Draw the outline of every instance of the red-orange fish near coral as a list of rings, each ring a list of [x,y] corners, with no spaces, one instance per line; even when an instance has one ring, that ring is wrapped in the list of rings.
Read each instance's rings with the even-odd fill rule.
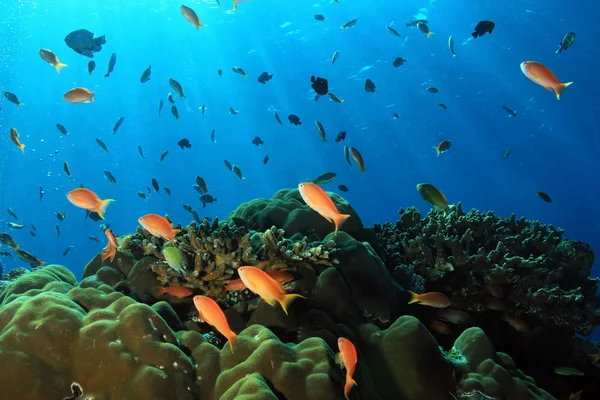
[[[212,326],[224,336],[228,339],[231,350],[233,354],[233,342],[237,340],[237,336],[230,328],[227,320],[220,306],[212,299],[206,296],[197,295],[193,299],[194,304],[200,315],[201,319]]]
[[[102,200],[97,196],[97,194],[90,190],[85,188],[78,188],[69,192],[67,195],[68,200],[74,205],[81,208],[86,209],[90,211],[98,213],[100,218],[104,219],[104,215],[109,204],[115,201],[114,199],[110,199]]]
[[[298,294],[287,294],[279,282],[272,278],[264,271],[258,268],[249,266],[244,266],[237,269],[238,273],[243,282],[249,290],[258,295],[266,302],[270,305],[274,306],[278,301],[286,314],[288,313],[287,309],[295,298],[306,298]]]
[[[338,210],[332,199],[329,196],[321,187],[313,183],[303,182],[298,185],[299,192],[307,205],[326,219],[335,224],[335,236],[341,226],[350,216],[349,214],[341,214]]]
[[[139,218],[138,221],[140,225],[153,235],[161,237],[166,240],[174,241],[177,230],[173,229],[171,223],[165,218],[159,215],[155,214],[148,214]]]
[[[114,260],[118,246],[118,241],[111,229],[106,229],[105,231],[106,237],[107,235],[108,242],[101,255],[101,258],[103,262],[107,259],[109,259],[111,263]]]
[[[348,399],[353,386],[357,386],[356,382],[353,378],[356,369],[357,361],[357,354],[356,349],[352,342],[346,338],[340,337],[338,340],[338,347],[340,351],[337,356],[337,361],[345,368],[346,372],[346,380],[344,388],[344,394],[346,399]]]
[[[181,286],[170,286],[168,287],[161,287],[159,291],[160,294],[168,294],[175,297],[180,298],[184,298],[189,296],[193,294],[193,291],[189,288]]]
[[[292,275],[284,271],[279,270],[275,271],[267,272],[270,277],[281,283],[286,283],[291,281],[294,279]],[[241,291],[247,288],[241,279],[231,280],[224,288],[228,291]]]
[[[550,91],[554,90],[556,94],[557,99],[560,100],[561,95],[565,88],[573,84],[573,82],[561,83],[558,79],[549,69],[539,62],[527,61],[520,64],[521,69],[527,78]]]
[[[413,293],[415,292],[408,291],[411,296],[411,301],[410,299],[409,304],[417,303],[425,305],[436,308],[445,308],[451,306],[451,300],[444,294],[440,292],[429,292],[421,294]]]

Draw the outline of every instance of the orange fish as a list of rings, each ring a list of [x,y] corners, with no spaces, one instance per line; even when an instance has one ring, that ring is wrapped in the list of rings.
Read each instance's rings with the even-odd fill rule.
[[[337,362],[342,364],[346,371],[346,380],[344,388],[344,394],[346,399],[348,399],[353,386],[357,384],[353,377],[356,369],[357,359],[357,354],[356,349],[352,342],[346,338],[340,337],[338,340],[338,345],[340,352],[337,356]]]
[[[444,294],[440,292],[429,292],[421,294],[413,293],[415,292],[407,291],[410,293],[411,297],[409,304],[417,303],[425,305],[436,308],[448,308],[451,304],[451,300]]]
[[[194,304],[199,313],[201,319],[212,326],[228,340],[232,352],[233,354],[233,342],[238,339],[237,335],[230,329],[227,319],[219,305],[212,299],[206,296],[196,295],[193,299]]]
[[[266,272],[270,277],[281,283],[286,283],[291,281],[294,279],[292,275],[285,271],[278,270],[276,271]],[[247,288],[241,279],[231,280],[225,287],[226,291],[241,291]]]
[[[184,298],[189,296],[193,294],[193,290],[189,288],[181,286],[170,286],[168,287],[161,287],[159,291],[160,294],[168,294],[175,297],[180,298]]]
[[[180,10],[183,16],[193,25],[198,29],[203,26],[200,21],[198,16],[194,10],[184,5],[180,5]]]
[[[74,88],[66,92],[63,96],[64,100],[68,102],[73,104],[80,103],[85,103],[94,102],[94,92],[91,91],[85,88],[77,87],[79,88]]]
[[[10,130],[10,137],[13,142],[16,146],[20,148],[20,150],[24,153],[25,144],[20,143],[19,136],[19,134],[16,128],[12,127]]]
[[[92,191],[88,189],[82,188],[78,188],[69,192],[67,195],[68,200],[74,205],[81,208],[86,209],[90,211],[98,213],[100,218],[104,219],[104,215],[109,204],[115,201],[114,199],[110,199],[102,200]]]
[[[285,313],[288,314],[287,309],[296,298],[306,298],[298,294],[286,294],[286,291],[282,288],[281,284],[271,277],[264,271],[258,268],[249,266],[238,267],[237,270],[243,282],[249,290],[258,295],[266,302],[270,305],[275,306],[275,302],[279,302]]]
[[[60,74],[61,69],[67,66],[66,64],[60,62],[57,56],[50,50],[44,49],[40,49],[39,52],[40,57],[49,64],[54,66],[58,74],[59,72]]]
[[[118,246],[118,241],[111,229],[105,229],[105,233],[108,239],[107,245],[101,255],[101,258],[103,262],[107,259],[110,259],[110,263],[114,260]]]
[[[326,219],[335,224],[335,235],[337,235],[338,230],[341,226],[350,216],[349,214],[341,214],[332,200],[322,188],[315,184],[306,182],[298,184],[299,191],[303,199],[307,205]]]
[[[554,90],[556,94],[557,99],[560,100],[560,97],[565,88],[573,84],[573,82],[561,83],[558,79],[549,69],[539,62],[527,61],[520,64],[521,69],[527,78],[550,91]]]
[[[446,335],[450,335],[451,333],[450,327],[445,323],[439,320],[435,319],[429,321],[428,325],[429,329],[439,334]]]
[[[175,241],[175,237],[177,230],[173,229],[171,223],[165,218],[159,215],[155,214],[148,214],[139,218],[138,221],[140,225],[153,235],[161,237],[166,240]]]

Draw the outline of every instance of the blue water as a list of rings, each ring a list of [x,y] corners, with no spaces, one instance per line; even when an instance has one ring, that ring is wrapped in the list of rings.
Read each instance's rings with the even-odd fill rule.
[[[414,188],[420,182],[433,183],[444,191],[451,203],[461,201],[465,209],[476,208],[507,216],[512,213],[565,228],[566,237],[590,243],[594,249],[600,248],[598,125],[600,86],[597,79],[599,30],[594,15],[600,15],[600,5],[587,1],[577,8],[566,2],[368,1],[259,1],[241,4],[234,15],[227,0],[220,9],[213,3],[189,3],[207,26],[197,30],[180,15],[179,4],[168,1],[87,1],[1,2],[3,12],[0,21],[0,90],[14,92],[26,105],[19,109],[0,98],[0,219],[3,231],[11,217],[4,211],[10,206],[24,222],[37,225],[37,237],[31,237],[27,229],[11,232],[18,242],[46,262],[64,264],[79,275],[88,260],[103,248],[106,240],[97,223],[84,220],[84,212],[68,203],[65,193],[81,184],[116,202],[109,207],[107,221],[118,236],[135,230],[138,217],[147,213],[169,214],[176,223],[187,224],[191,218],[181,204],[191,204],[201,216],[224,217],[243,201],[270,196],[279,189],[297,186],[298,182],[333,170],[339,177],[325,188],[335,191],[340,183],[351,188],[343,196],[350,201],[366,225],[396,220],[398,208],[415,205],[426,213],[428,208]],[[96,70],[90,78],[86,70],[88,60],[66,46],[63,39],[70,31],[84,28],[107,38],[105,48],[95,56]],[[563,82],[574,81],[560,100],[522,75],[518,64],[529,59],[545,63]],[[341,106],[324,98],[314,104],[310,75],[328,78],[331,91],[346,100]],[[181,119],[172,118],[167,100],[169,76],[181,82],[188,98],[177,102]],[[78,85],[95,91],[95,103],[72,105],[61,99],[64,92]],[[346,164],[342,150],[345,143],[361,150],[368,170],[364,174]],[[203,208],[192,186],[196,174],[204,177],[217,202]],[[59,75],[37,55],[40,48],[52,49],[67,66]],[[135,193],[146,190],[153,177],[172,190],[172,196],[152,194],[146,202]],[[489,19],[497,23],[493,34],[468,41],[476,22]],[[416,29],[406,29],[403,22],[425,17],[435,35],[429,40]],[[576,43],[560,56],[555,54],[563,33],[576,31]],[[15,126],[26,146],[24,156],[9,140],[9,128]],[[452,149],[436,159],[432,146],[443,140],[452,140]],[[241,181],[223,165],[224,158],[240,166],[247,179]],[[117,53],[116,69],[109,78],[102,78],[111,53]],[[57,210],[67,212],[58,240],[55,229]],[[329,139],[322,144],[313,121],[322,121]],[[152,80],[143,84],[138,80],[148,64],[152,65]],[[274,74],[273,80],[262,86],[256,79],[264,70]],[[287,114],[297,114],[304,123],[299,127],[287,123]],[[364,92],[365,78],[371,78],[377,86],[376,93]],[[110,185],[102,173],[108,168],[118,180],[118,186]],[[458,56],[453,60],[446,42],[453,35]],[[17,259],[1,259],[6,269],[24,265]],[[185,137],[192,143],[192,150],[181,150],[176,142]],[[536,188],[553,196],[549,205],[536,196]],[[358,25],[343,32],[338,26],[355,17]],[[403,67],[393,68],[391,64],[395,56],[409,59]],[[73,134],[61,137],[54,124],[62,123]],[[385,28],[391,23],[407,40],[392,36]],[[241,66],[249,75],[247,80],[231,71],[232,66]],[[349,132],[346,142],[333,142],[340,129]],[[505,103],[519,114],[514,120],[500,107]],[[63,172],[63,162],[68,161],[73,176],[70,182]],[[111,129],[121,115],[126,119],[114,136]],[[107,155],[94,141],[101,138],[111,150]],[[266,142],[259,148],[250,143],[258,135]],[[341,50],[337,63],[329,65],[334,50]],[[156,112],[160,98],[166,103],[160,118]],[[326,23],[313,20],[316,12],[327,16]],[[284,127],[274,121],[274,109],[283,119]],[[426,92],[428,86],[440,88],[438,96]],[[164,150],[171,152],[162,164],[157,160]],[[216,129],[217,145],[210,141],[210,130]],[[512,155],[503,161],[505,148],[512,147]],[[228,107],[241,110],[237,117],[229,114]],[[92,243],[87,236],[96,235],[103,243]],[[139,157],[137,145],[142,145],[146,159]],[[65,247],[75,246],[67,257],[62,256]],[[47,192],[40,203],[39,185]],[[197,108],[206,103],[205,117]],[[446,103],[448,111],[438,107],[437,102]],[[269,164],[261,163],[268,153]]]

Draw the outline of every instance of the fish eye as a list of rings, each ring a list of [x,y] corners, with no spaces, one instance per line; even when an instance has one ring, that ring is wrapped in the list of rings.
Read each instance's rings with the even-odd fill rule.
[[[338,344],[339,342],[341,344],[343,341],[342,337],[341,339],[340,337],[338,340]]]
[[[304,185],[302,182],[299,186],[300,188],[304,187]]]

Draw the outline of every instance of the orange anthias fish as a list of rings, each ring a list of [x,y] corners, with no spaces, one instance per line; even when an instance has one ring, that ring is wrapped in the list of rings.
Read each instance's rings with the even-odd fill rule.
[[[409,304],[417,303],[425,305],[436,308],[446,308],[451,305],[451,301],[444,293],[438,292],[429,292],[421,294],[413,293],[415,292],[407,291],[410,293],[411,297]]]
[[[550,91],[554,90],[556,94],[557,99],[560,100],[560,97],[565,88],[573,84],[573,82],[561,83],[558,79],[549,69],[539,62],[527,61],[520,64],[521,69],[527,78]]]
[[[66,92],[63,96],[64,100],[68,102],[73,104],[80,103],[85,103],[94,102],[94,92],[91,91],[85,88],[77,87],[79,88],[73,88]]]
[[[161,287],[159,291],[160,294],[168,294],[175,297],[180,298],[184,298],[189,296],[193,294],[193,290],[189,288],[181,286],[170,286],[168,287]]]
[[[139,218],[138,221],[142,227],[155,236],[159,236],[166,240],[175,241],[175,237],[177,230],[173,229],[171,223],[165,218],[159,215],[155,214],[148,214]]]
[[[16,128],[12,127],[10,130],[10,137],[14,144],[24,153],[25,144],[20,143],[19,137],[19,134]]]
[[[249,266],[238,267],[237,270],[243,282],[249,290],[258,295],[266,302],[270,305],[275,306],[275,302],[279,302],[285,313],[288,314],[287,309],[296,298],[306,298],[298,294],[286,294],[286,291],[282,288],[281,284],[271,277],[264,271],[258,268]]]
[[[286,271],[278,270],[277,271],[267,272],[268,275],[275,280],[280,283],[286,283],[291,281],[295,278]],[[241,279],[231,280],[224,288],[228,291],[241,291],[247,288]]]
[[[335,224],[335,236],[341,226],[350,216],[349,214],[341,214],[332,200],[322,188],[315,184],[306,182],[298,184],[299,191],[303,199],[307,205],[326,219]]]
[[[84,188],[78,188],[69,192],[67,195],[68,200],[74,205],[81,208],[86,209],[90,211],[98,213],[100,218],[104,219],[104,215],[109,204],[115,201],[114,199],[110,199],[102,200],[92,191],[88,189]]]
[[[193,25],[198,29],[203,26],[200,21],[198,16],[194,10],[184,5],[180,5],[180,10],[183,16]]]
[[[233,342],[237,340],[237,335],[230,328],[227,320],[220,306],[212,299],[206,296],[197,295],[193,299],[194,304],[199,313],[201,319],[212,326],[228,340],[232,352],[233,354]]]
[[[107,235],[108,242],[101,255],[102,262],[109,258],[111,263],[114,260],[118,246],[118,241],[111,229],[106,229],[105,231],[106,237]]]
[[[337,361],[345,368],[346,372],[346,380],[344,388],[344,394],[346,399],[348,399],[353,386],[357,385],[356,381],[353,378],[356,369],[357,359],[357,354],[356,349],[352,342],[346,338],[340,337],[338,340],[338,347],[340,351],[337,356]]]

